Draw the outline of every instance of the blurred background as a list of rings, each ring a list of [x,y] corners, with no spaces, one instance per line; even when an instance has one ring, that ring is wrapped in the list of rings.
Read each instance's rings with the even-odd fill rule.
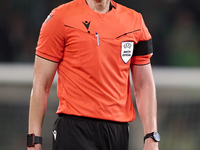
[[[200,69],[200,0],[117,0],[115,1],[142,13],[146,24],[153,38],[154,54],[151,60],[152,61],[153,71],[157,89],[158,107],[158,129],[162,137],[160,144],[160,150],[199,150],[200,148]],[[26,139],[28,120],[29,97],[31,92],[33,68],[34,56],[41,25],[53,8],[70,0],[7,0],[5,1],[1,0],[0,3],[0,130],[0,150],[19,150],[26,149]],[[56,78],[51,89],[47,112],[44,122],[43,137],[44,145],[43,150],[51,150],[51,131],[54,122],[57,117],[55,113],[58,105],[58,99],[56,95]],[[139,115],[136,120],[130,124],[131,128],[130,145],[130,150],[142,150],[143,146],[143,135],[142,126]],[[136,101],[133,99],[134,105]]]

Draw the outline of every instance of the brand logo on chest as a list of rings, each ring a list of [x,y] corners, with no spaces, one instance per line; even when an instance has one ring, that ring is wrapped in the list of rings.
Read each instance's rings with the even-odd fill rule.
[[[88,30],[89,30],[90,22],[92,21],[84,21],[86,22],[82,22],[85,26],[87,29]]]
[[[132,41],[125,41],[127,42],[122,42],[121,45],[121,57],[125,64],[126,63],[131,59],[131,58],[133,54],[134,48],[134,42]]]

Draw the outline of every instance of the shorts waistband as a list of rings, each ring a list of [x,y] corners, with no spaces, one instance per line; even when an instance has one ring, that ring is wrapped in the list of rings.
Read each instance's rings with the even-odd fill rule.
[[[61,113],[57,115],[59,116],[57,117],[63,117],[75,120],[85,121],[96,122],[110,123],[115,124],[127,124],[127,122],[118,122],[114,121],[106,120],[96,118],[92,118],[83,116],[70,115]]]

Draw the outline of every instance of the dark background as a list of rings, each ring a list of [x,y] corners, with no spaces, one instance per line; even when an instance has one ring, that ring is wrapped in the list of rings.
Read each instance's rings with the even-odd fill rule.
[[[200,49],[199,51],[200,43],[200,0],[115,0],[118,2],[137,11],[141,12],[148,28],[153,37],[154,55],[152,58],[152,65],[161,66],[189,66],[196,67],[200,65]],[[65,0],[7,0],[5,1],[1,0],[0,3],[0,62],[33,62],[34,60],[35,47],[36,47],[40,29],[42,23],[51,11],[51,10],[59,5],[69,1]]]

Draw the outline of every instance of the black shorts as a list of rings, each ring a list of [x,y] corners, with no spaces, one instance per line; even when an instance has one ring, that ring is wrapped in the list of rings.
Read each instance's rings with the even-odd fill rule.
[[[54,125],[52,133],[53,133],[53,150],[128,150],[129,134],[129,127],[128,123],[124,123],[108,121],[104,120],[89,118],[85,117],[81,117],[69,115],[60,114]]]

